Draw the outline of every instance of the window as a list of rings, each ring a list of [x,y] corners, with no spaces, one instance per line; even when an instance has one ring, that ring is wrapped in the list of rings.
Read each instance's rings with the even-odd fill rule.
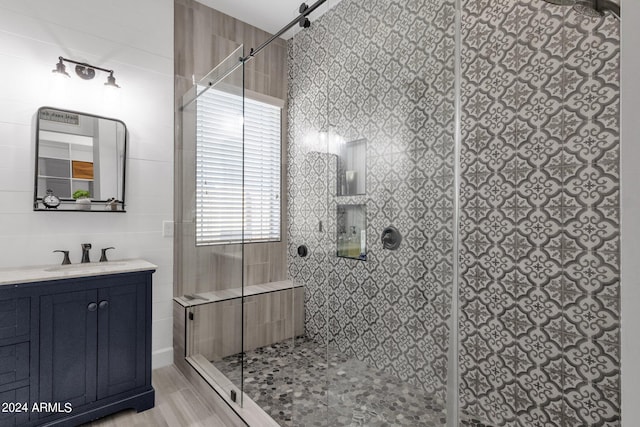
[[[281,207],[281,109],[276,106],[246,98],[244,100],[244,154],[243,149],[243,98],[226,92],[211,89],[198,98],[196,121],[196,245],[227,244],[276,241],[280,241]]]

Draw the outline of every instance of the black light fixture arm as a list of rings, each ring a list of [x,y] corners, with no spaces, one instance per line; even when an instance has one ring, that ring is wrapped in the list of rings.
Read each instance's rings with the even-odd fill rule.
[[[58,60],[89,68],[95,69],[111,74],[113,74],[114,71],[110,69],[107,69],[89,64],[76,61],[60,56]]]
[[[249,55],[241,59],[242,62],[247,62],[250,60],[271,43],[291,28],[297,24],[299,24],[305,28],[309,26],[309,22],[306,17],[327,1],[325,0],[320,0],[308,7],[304,2],[299,9],[300,15],[289,23],[279,31],[266,41],[256,48],[251,48]]]

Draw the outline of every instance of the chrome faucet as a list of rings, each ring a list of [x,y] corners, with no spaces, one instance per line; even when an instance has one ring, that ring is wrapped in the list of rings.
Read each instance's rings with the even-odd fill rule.
[[[92,246],[91,244],[87,243],[83,244],[81,244],[82,252],[82,256],[81,263],[90,263],[89,252]]]

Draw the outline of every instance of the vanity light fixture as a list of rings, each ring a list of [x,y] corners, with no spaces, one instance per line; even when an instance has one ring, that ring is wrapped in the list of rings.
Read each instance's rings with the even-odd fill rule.
[[[63,62],[63,58],[59,56],[59,61],[56,65],[56,69],[52,70],[53,73],[56,73],[62,76],[70,77],[70,76],[66,71],[66,67]]]
[[[119,88],[121,87],[116,82],[116,80],[113,75],[114,71],[96,66],[86,63],[79,62],[59,56],[59,61],[56,65],[56,68],[51,72],[70,77],[70,76],[66,71],[66,67],[64,61],[75,65],[75,71],[77,76],[84,80],[92,80],[95,76],[97,70],[99,70],[109,74],[107,77],[107,81],[104,85],[108,87]]]
[[[113,75],[113,71],[110,71],[109,75],[107,78],[107,82],[103,85],[116,88],[120,88],[120,86],[116,84],[116,81],[114,76]]]

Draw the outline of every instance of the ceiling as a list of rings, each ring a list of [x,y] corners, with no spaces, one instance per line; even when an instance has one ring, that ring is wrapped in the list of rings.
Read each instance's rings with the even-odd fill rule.
[[[260,1],[252,0],[196,0],[205,5],[270,33],[274,34],[299,15],[298,9],[303,0],[264,0]],[[336,5],[340,0],[328,0],[325,4],[310,15],[309,18],[312,22],[320,16],[330,8]],[[296,25],[281,37],[287,39],[293,36],[301,28]],[[313,5],[316,0],[306,0],[307,5]]]

